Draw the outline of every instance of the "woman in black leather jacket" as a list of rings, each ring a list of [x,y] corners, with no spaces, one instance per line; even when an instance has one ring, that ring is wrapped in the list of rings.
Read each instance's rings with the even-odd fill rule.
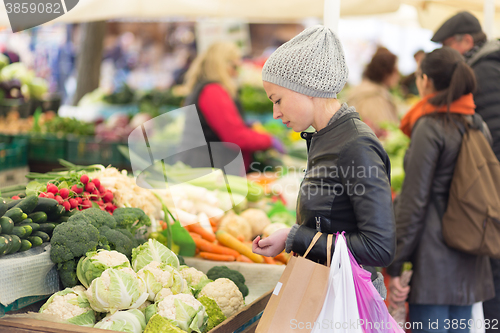
[[[390,183],[390,161],[380,142],[369,127],[361,121],[355,109],[339,102],[335,95],[341,91],[348,77],[342,47],[336,36],[330,29],[323,27],[313,27],[306,30],[279,48],[267,61],[263,69],[264,87],[270,99],[274,103],[273,114],[275,119],[281,119],[283,123],[298,133],[312,126],[316,131],[312,133],[303,132],[302,137],[307,140],[308,154],[307,170],[301,185],[297,207],[297,224],[290,229],[279,230],[265,239],[256,238],[253,243],[253,251],[264,256],[275,256],[285,249],[303,256],[316,232],[323,233],[307,258],[320,263],[326,262],[327,235],[345,231],[347,245],[359,264],[372,272],[372,280],[377,279],[376,287],[383,294],[385,290],[382,276],[377,274],[373,266],[388,266],[393,259],[395,248],[395,225],[392,206]]]
[[[443,240],[441,212],[445,212],[454,170],[462,142],[462,134],[465,130],[465,125],[483,129],[483,133],[491,140],[486,126],[479,115],[475,114],[475,106],[472,95],[476,85],[474,74],[458,52],[445,46],[426,55],[416,72],[416,84],[423,99],[408,112],[402,121],[401,128],[412,140],[405,157],[405,167],[406,177],[396,205],[397,237],[396,258],[387,271],[391,276],[389,302],[401,302],[405,300],[410,289],[401,287],[399,277],[404,261],[411,261],[413,265],[413,274],[411,282],[411,290],[408,301],[410,318],[413,323],[423,323],[422,329],[412,329],[412,333],[429,332],[468,332],[471,316],[471,304],[494,297],[493,280],[489,261],[487,257],[467,254],[448,247]],[[437,324],[429,329],[429,320]]]

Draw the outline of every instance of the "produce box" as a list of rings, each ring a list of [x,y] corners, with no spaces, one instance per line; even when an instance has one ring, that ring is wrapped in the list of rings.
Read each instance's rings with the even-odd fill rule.
[[[18,111],[21,118],[25,118],[29,117],[31,109],[31,103],[30,101],[26,102],[16,99],[4,99],[4,100],[0,102],[0,116],[4,116],[8,114],[9,112],[13,110],[17,110]]]
[[[245,283],[249,289],[249,294],[245,299],[245,303],[249,304],[253,302],[257,299],[266,294],[269,290],[273,290],[278,282],[286,266],[284,265],[273,265],[252,263],[234,262],[213,261],[195,258],[184,257],[186,264],[199,270],[206,274],[211,267],[218,266],[226,266],[231,269],[238,271],[244,276],[246,281]]]
[[[68,136],[67,143],[67,160],[72,163],[86,165],[93,164],[112,165],[117,167],[121,167],[127,164],[128,161],[125,158],[120,152],[118,148],[119,146],[125,144],[122,142],[104,142],[93,137],[82,137]]]
[[[67,147],[66,139],[57,137],[52,135],[29,135],[28,138],[29,145],[28,148],[28,160],[31,162],[53,162],[60,158],[66,159],[66,145]]]
[[[66,324],[58,323],[36,319],[37,318],[36,314],[30,314],[8,315],[0,319],[0,331],[3,333],[12,333],[17,332],[26,333],[31,332],[60,333],[65,332],[88,333],[102,333],[111,331]],[[269,291],[226,320],[208,333],[228,333],[232,332],[239,333],[253,333],[258,323],[258,321],[270,298],[272,291]]]
[[[19,138],[7,135],[0,135],[0,171],[22,167],[25,167],[27,164],[27,157],[28,141],[23,138]],[[2,183],[0,179],[0,183]]]
[[[27,166],[10,169],[2,170],[2,164],[0,161],[0,185],[3,187],[8,187],[22,184],[26,184],[28,182],[26,176],[30,170]],[[0,153],[1,155],[1,150]],[[1,156],[0,159],[1,161]]]

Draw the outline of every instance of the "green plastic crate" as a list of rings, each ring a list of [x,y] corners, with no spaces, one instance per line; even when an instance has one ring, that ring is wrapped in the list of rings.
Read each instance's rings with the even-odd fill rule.
[[[13,137],[14,136],[0,135],[0,170],[7,170],[27,166],[27,150],[28,142],[26,139]]]
[[[118,167],[123,167],[128,162],[118,149],[118,146],[123,145],[123,142],[104,142],[93,137],[82,137],[68,136],[67,143],[67,160],[72,163],[81,165],[100,164],[105,165],[103,166],[112,165]]]
[[[28,152],[28,160],[31,162],[47,162],[52,163],[57,162],[58,158],[66,159],[66,153],[67,143],[65,138],[61,138],[51,135],[38,135],[34,134],[34,135],[29,136],[28,143],[29,141]]]

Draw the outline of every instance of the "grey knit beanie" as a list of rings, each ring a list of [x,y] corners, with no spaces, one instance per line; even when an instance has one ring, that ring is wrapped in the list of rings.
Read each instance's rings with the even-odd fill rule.
[[[305,30],[278,48],[267,60],[262,71],[262,80],[267,81],[311,97],[334,98],[343,89],[348,77],[348,71],[342,46],[337,36],[331,29],[324,26],[315,26]]]

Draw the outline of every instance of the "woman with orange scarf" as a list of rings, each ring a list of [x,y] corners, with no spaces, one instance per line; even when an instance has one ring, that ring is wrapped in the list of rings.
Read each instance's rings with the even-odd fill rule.
[[[406,176],[401,193],[395,205],[395,210],[397,229],[397,245],[396,258],[386,271],[391,275],[389,302],[403,302],[408,296],[410,320],[413,322],[412,333],[429,332],[468,332],[472,304],[494,297],[494,289],[490,264],[487,257],[467,254],[448,247],[443,240],[441,224],[442,224],[441,208],[446,208],[453,173],[462,142],[462,135],[467,125],[484,129],[483,133],[488,137],[489,131],[479,115],[475,114],[475,106],[472,94],[476,86],[474,74],[458,52],[450,48],[444,47],[427,54],[421,63],[416,73],[416,84],[422,99],[406,114],[401,123],[401,130],[412,139],[405,157],[405,168]],[[413,276],[409,287],[402,288],[399,278],[404,261],[410,261],[413,265]]]

